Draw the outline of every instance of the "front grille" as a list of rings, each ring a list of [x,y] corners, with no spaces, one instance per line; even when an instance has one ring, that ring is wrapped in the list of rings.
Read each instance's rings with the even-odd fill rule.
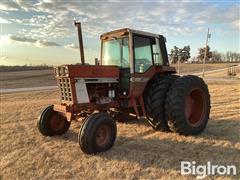
[[[66,77],[69,75],[68,72],[68,67],[66,66],[59,66],[54,68],[55,76],[58,77],[62,76],[63,78],[63,76]]]
[[[70,78],[59,78],[58,81],[59,86],[61,94],[61,99],[64,101],[72,101],[72,97],[71,84]]]

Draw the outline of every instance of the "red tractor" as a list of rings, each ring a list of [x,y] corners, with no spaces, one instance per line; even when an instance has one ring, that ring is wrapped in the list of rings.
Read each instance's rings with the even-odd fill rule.
[[[166,48],[165,44],[166,40],[164,36],[160,35],[126,28],[106,33],[100,36],[101,42],[101,55],[100,62],[95,65],[86,65],[84,61],[84,57],[81,32],[81,23],[75,23],[78,28],[81,57],[82,65],[62,65],[55,68],[55,73],[61,97],[61,103],[52,105],[45,108],[40,115],[38,122],[38,128],[41,134],[47,136],[60,135],[68,131],[71,121],[81,118],[84,119],[80,129],[78,139],[81,150],[88,154],[93,154],[111,149],[115,141],[117,132],[116,121],[122,114],[134,113],[137,118],[144,116],[154,129],[162,131],[171,131],[186,135],[192,135],[201,133],[206,126],[209,118],[210,108],[210,96],[207,86],[202,79],[196,76],[190,75],[180,77],[175,75],[176,71],[174,67],[170,67]]]

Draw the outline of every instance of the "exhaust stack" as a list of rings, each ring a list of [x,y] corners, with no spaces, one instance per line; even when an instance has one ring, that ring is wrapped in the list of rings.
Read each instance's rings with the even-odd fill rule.
[[[84,54],[83,44],[82,33],[81,26],[81,22],[76,22],[74,19],[74,25],[77,27],[78,33],[79,46],[80,50],[80,56],[82,65],[86,64],[85,63]]]

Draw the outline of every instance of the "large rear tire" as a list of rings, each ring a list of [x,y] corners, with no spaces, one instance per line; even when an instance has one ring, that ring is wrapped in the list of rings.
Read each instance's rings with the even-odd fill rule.
[[[116,123],[111,116],[105,113],[94,113],[85,120],[80,129],[78,139],[80,147],[82,151],[88,154],[94,154],[105,151],[109,150],[113,145],[115,141],[116,137],[117,131]]]
[[[156,130],[163,131],[169,131],[169,129],[165,115],[165,111],[164,106],[166,98],[167,92],[173,83],[178,77],[178,76],[173,75],[169,75],[167,76],[160,76],[152,81],[152,83],[148,88],[145,94],[145,105],[149,124]]]
[[[187,75],[177,79],[168,92],[165,107],[166,111],[166,115],[168,118],[168,125],[171,131],[177,132],[177,133],[185,135],[192,135],[201,133],[205,128],[208,122],[210,110],[210,96],[207,85],[205,83],[202,79],[196,76],[191,75]]]
[[[66,117],[65,117],[59,113],[53,110],[53,105],[50,105],[44,109],[40,115],[38,120],[37,123],[38,129],[41,134],[45,136],[47,136],[60,135],[64,133],[68,130],[70,126],[70,122],[67,121]]]

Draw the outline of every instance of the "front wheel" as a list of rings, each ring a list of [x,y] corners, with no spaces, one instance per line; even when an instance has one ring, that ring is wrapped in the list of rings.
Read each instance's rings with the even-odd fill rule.
[[[106,151],[112,147],[114,143],[116,138],[117,130],[116,123],[111,116],[105,113],[94,113],[85,120],[80,129],[78,139],[80,147],[82,151],[88,154],[93,154],[101,152]]]
[[[40,116],[37,123],[38,129],[41,134],[45,136],[47,136],[60,135],[64,133],[68,130],[70,126],[70,122],[67,121],[66,117],[60,114],[60,113],[53,110],[53,105],[50,105],[44,109],[40,115]]]

